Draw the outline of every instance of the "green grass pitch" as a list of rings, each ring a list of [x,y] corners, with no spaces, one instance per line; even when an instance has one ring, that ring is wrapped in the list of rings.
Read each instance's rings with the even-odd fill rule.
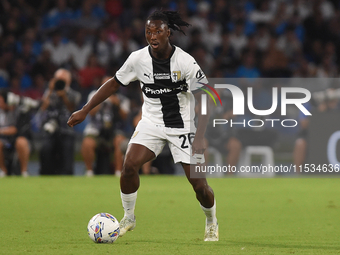
[[[296,178],[252,179],[229,178],[208,180],[215,192],[217,203],[217,214],[220,230],[220,241],[208,243],[202,241],[204,232],[204,215],[187,180],[181,176],[141,176],[141,185],[139,190],[136,208],[137,226],[133,232],[129,232],[113,244],[95,244],[88,238],[86,229],[89,219],[98,212],[109,212],[120,220],[123,214],[120,198],[119,179],[112,176],[101,176],[92,178],[80,177],[33,177],[25,179],[20,177],[12,177],[0,179],[0,254],[160,254],[336,254],[340,253],[340,191],[339,178]]]

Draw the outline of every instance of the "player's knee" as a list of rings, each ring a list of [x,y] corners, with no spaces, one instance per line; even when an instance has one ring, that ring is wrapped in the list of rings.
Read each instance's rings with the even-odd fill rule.
[[[123,165],[122,176],[127,177],[133,175],[137,173],[140,167],[140,166],[136,161],[132,160],[126,160]]]
[[[199,180],[192,183],[193,188],[196,193],[197,194],[202,195],[206,194],[208,187],[207,183],[202,180],[199,179]]]

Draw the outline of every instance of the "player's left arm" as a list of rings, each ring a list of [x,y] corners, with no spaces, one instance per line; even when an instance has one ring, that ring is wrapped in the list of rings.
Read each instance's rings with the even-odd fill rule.
[[[201,114],[201,97],[202,91],[195,91],[194,95],[196,103],[195,104],[195,112],[198,118],[197,124],[197,128],[194,140],[192,144],[192,154],[202,154],[204,153],[206,149],[205,134],[209,117],[209,115],[208,114],[204,115]]]
[[[194,140],[192,144],[192,154],[203,154],[206,148],[205,135],[206,130],[209,117],[209,114],[203,115],[201,113],[201,96],[203,91],[199,89],[203,86],[208,83],[208,81],[204,73],[201,69],[197,63],[195,59],[190,56],[187,61],[185,61],[186,65],[185,66],[186,72],[185,76],[188,82],[189,86],[189,90],[194,94],[195,100],[195,113],[197,117],[197,128]]]

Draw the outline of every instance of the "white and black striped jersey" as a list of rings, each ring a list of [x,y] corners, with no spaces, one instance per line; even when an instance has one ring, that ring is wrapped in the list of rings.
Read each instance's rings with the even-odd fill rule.
[[[143,92],[143,97],[144,101],[142,109],[142,118],[148,119],[155,124],[160,124],[170,128],[183,128],[188,129],[193,126],[194,116],[194,98],[192,92],[203,86],[203,83],[207,83],[206,77],[193,57],[178,47],[174,46],[169,58],[165,60],[158,60],[151,55],[149,45],[140,50],[131,53],[125,63],[117,72],[114,79],[121,85],[126,86],[132,81],[139,80],[141,88]]]

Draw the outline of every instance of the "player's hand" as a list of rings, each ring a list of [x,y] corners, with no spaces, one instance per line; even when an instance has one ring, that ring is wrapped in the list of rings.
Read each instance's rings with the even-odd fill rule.
[[[78,124],[82,122],[86,117],[87,113],[83,110],[81,110],[83,109],[79,110],[73,113],[68,120],[67,124],[71,127],[73,127]]]
[[[205,152],[206,148],[206,143],[204,138],[200,138],[195,136],[194,140],[192,144],[192,155],[197,154],[203,154]]]

